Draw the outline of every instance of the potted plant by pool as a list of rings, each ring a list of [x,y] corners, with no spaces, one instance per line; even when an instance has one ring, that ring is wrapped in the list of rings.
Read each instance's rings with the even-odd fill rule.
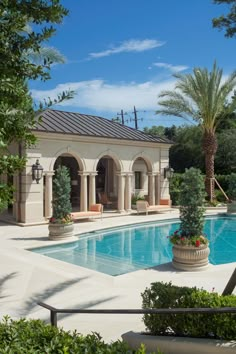
[[[72,207],[71,209],[70,194],[71,192],[70,177],[68,169],[64,166],[60,166],[56,171],[55,176],[53,180],[53,202],[52,200],[53,208],[53,215],[50,219],[48,229],[49,227],[49,239],[54,240],[60,240],[65,239],[72,236],[74,227],[72,218],[71,213]]]
[[[228,193],[230,200],[230,201],[227,205],[227,212],[230,213],[236,213],[236,173],[231,173],[230,177],[229,178],[229,184]]]
[[[171,235],[169,236],[170,241],[173,245],[172,249],[173,257],[172,263],[175,268],[179,270],[192,271],[202,270],[206,269],[209,263],[208,258],[210,252],[207,238],[203,235],[204,217],[204,212],[205,188],[204,179],[199,169],[191,168],[185,171],[180,188],[180,228]]]
[[[136,202],[139,200],[145,200],[145,197],[139,194],[133,194],[131,199],[131,203],[132,209],[137,209]]]

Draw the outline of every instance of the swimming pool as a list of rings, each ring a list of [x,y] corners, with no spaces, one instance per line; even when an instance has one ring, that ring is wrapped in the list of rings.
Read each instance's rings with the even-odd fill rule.
[[[152,223],[138,224],[115,229],[109,229],[82,235],[79,240],[72,243],[31,249],[31,251],[53,258],[111,275],[118,275],[163,264],[171,261],[172,257],[171,245],[167,237],[177,229],[180,223],[172,220]],[[210,242],[210,254],[209,261],[213,264],[220,264],[234,262],[236,261],[236,218],[227,216],[225,217],[213,217],[206,219],[205,223],[204,232],[207,236]]]

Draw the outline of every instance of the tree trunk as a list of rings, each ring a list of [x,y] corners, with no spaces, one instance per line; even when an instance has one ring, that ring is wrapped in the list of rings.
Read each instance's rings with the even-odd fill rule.
[[[203,148],[205,155],[205,164],[206,180],[205,185],[206,183],[206,191],[211,202],[215,197],[214,188],[214,160],[217,149],[217,142],[215,132],[211,131],[205,131],[203,137]]]

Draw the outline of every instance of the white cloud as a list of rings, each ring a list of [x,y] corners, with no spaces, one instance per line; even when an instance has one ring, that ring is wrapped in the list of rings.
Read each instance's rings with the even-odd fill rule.
[[[115,113],[121,109],[130,110],[135,104],[139,109],[148,110],[157,110],[157,104],[158,94],[163,90],[173,89],[175,81],[174,78],[172,78],[162,82],[149,81],[141,83],[129,82],[130,83],[109,84],[102,80],[96,80],[76,82],[67,83],[58,85],[54,89],[45,91],[33,90],[31,92],[34,99],[42,101],[45,97],[49,97],[52,99],[56,98],[58,93],[70,89],[76,91],[76,96],[72,99],[61,103],[62,106],[76,107],[80,110],[84,108],[93,110],[99,112],[105,111]]]
[[[109,49],[99,52],[90,53],[89,55],[89,59],[94,59],[108,56],[124,52],[142,52],[144,51],[153,49],[157,47],[163,46],[166,43],[157,40],[151,39],[139,40],[135,39],[131,39],[123,42],[119,45],[117,46],[113,46]]]
[[[152,66],[156,66],[157,67],[166,69],[172,72],[180,72],[185,70],[188,69],[188,66],[180,65],[174,65],[166,63],[160,62],[155,62],[157,63],[153,63]]]

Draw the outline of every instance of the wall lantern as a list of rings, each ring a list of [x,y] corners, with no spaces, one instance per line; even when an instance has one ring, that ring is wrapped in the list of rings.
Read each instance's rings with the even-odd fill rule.
[[[35,164],[32,165],[32,180],[35,180],[37,184],[38,184],[43,175],[43,168],[40,164],[38,159],[37,159]]]
[[[164,179],[168,178],[166,179],[168,179],[172,178],[174,173],[174,169],[169,166],[168,166],[164,168]]]

